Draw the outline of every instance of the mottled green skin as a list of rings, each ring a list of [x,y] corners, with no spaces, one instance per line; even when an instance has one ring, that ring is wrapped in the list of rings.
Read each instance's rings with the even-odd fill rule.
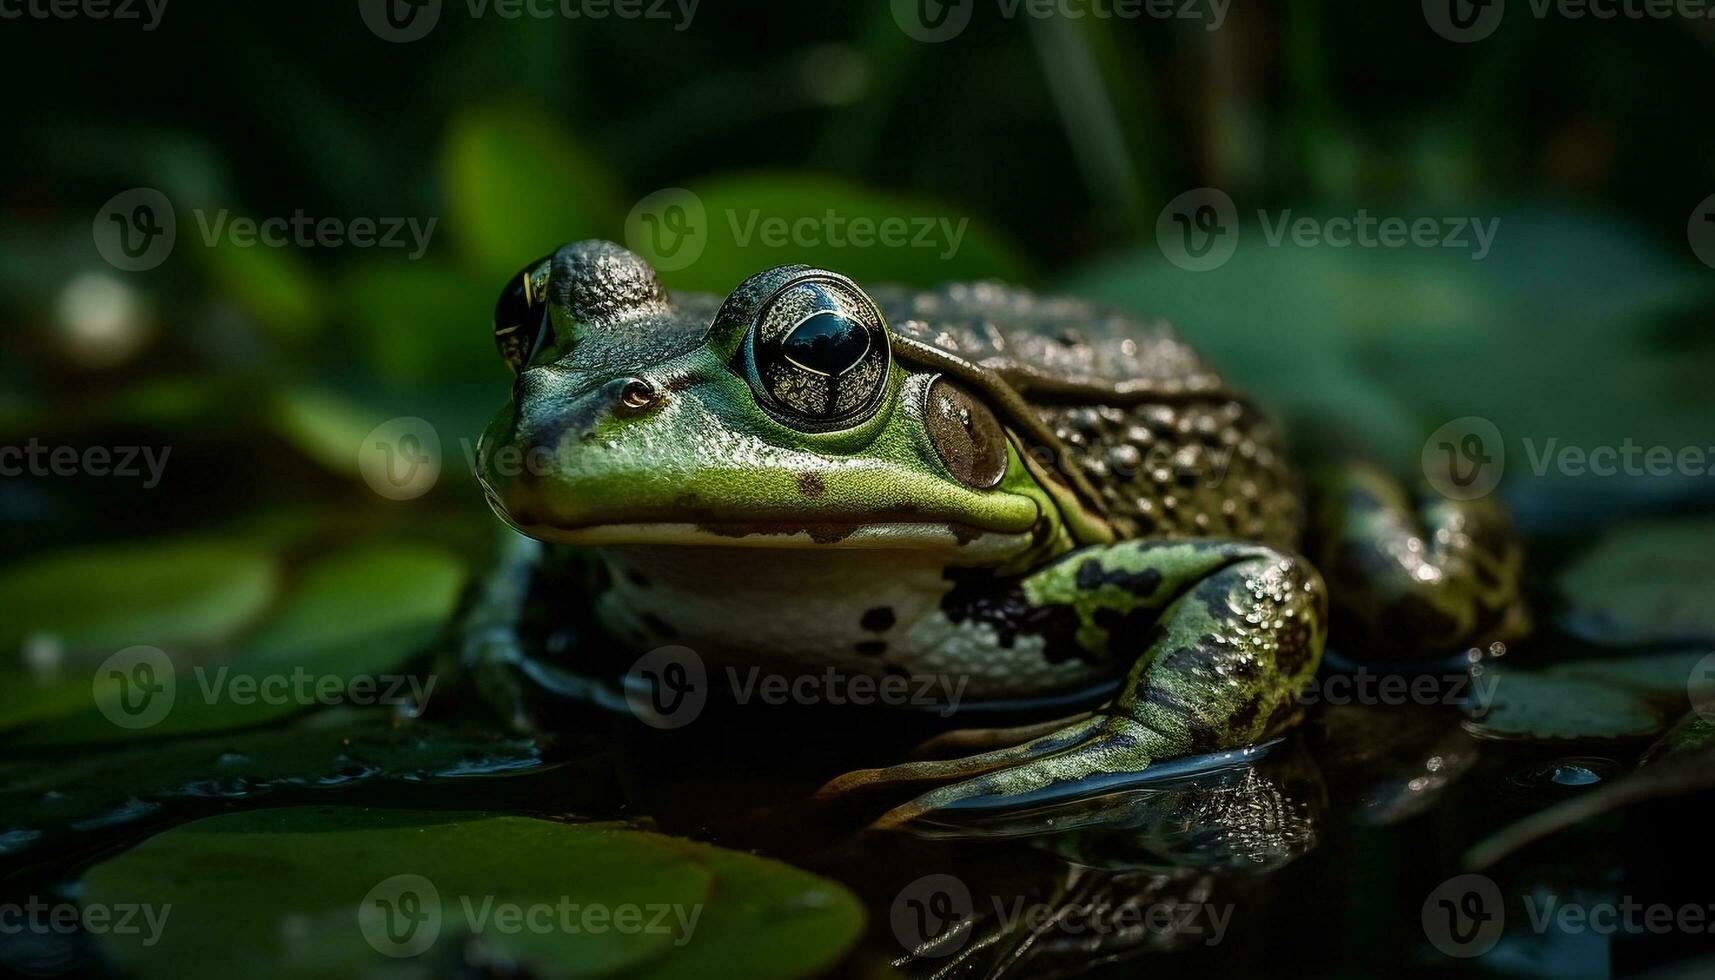
[[[746,336],[770,297],[808,271],[797,267],[762,272],[725,299],[666,295],[642,260],[608,243],[576,243],[557,252],[547,281],[552,333],[521,369],[512,398],[483,436],[478,469],[497,513],[516,529],[543,541],[597,548],[613,584],[595,599],[596,619],[632,649],[682,642],[712,661],[811,671],[827,664],[854,674],[950,672],[972,680],[973,697],[1054,694],[1104,679],[1119,680],[1118,693],[1095,714],[986,754],[847,775],[827,791],[879,784],[954,782],[890,813],[891,824],[939,807],[1004,805],[1180,755],[1247,746],[1288,729],[1300,716],[1296,695],[1316,672],[1330,620],[1324,581],[1297,551],[1304,522],[1303,494],[1268,421],[1163,324],[998,285],[954,285],[929,294],[877,289],[870,294],[892,340],[885,385],[872,412],[827,431],[808,431],[768,409],[738,366]],[[1486,555],[1507,548],[1491,515],[1446,502],[1434,531],[1453,526],[1458,540],[1396,553],[1417,523],[1406,499],[1385,482],[1334,498],[1322,517],[1342,569],[1372,572],[1356,622],[1382,643],[1399,615],[1441,614],[1436,643],[1463,644],[1497,623],[1516,595],[1516,561]],[[929,385],[947,378],[994,413],[1004,428],[1006,470],[997,485],[982,488],[957,479],[930,424]],[[644,405],[627,402],[626,385],[640,381],[654,394]],[[507,458],[552,460],[547,467],[508,467]],[[1418,569],[1426,561],[1446,580],[1434,588]]]

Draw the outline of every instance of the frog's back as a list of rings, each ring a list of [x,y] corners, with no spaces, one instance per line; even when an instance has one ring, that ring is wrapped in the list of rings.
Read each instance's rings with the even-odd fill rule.
[[[1247,398],[1223,381],[1165,321],[1149,320],[1070,297],[1046,296],[996,283],[957,283],[926,292],[883,288],[872,293],[896,333],[949,352],[1006,380],[1059,440],[1068,467],[1077,467],[1099,495],[1107,517],[1121,536],[1158,538],[1225,537],[1253,540],[1288,549],[1297,547],[1303,520],[1299,487],[1274,426]]]

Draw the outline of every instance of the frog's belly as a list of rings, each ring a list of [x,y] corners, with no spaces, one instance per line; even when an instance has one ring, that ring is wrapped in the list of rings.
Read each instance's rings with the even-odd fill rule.
[[[941,600],[951,588],[939,556],[929,552],[903,551],[626,546],[602,549],[613,583],[597,602],[597,614],[605,629],[639,653],[672,644],[692,648],[712,673],[743,686],[766,674],[788,678],[867,677],[912,677],[921,683],[880,686],[910,707],[920,691],[956,692],[961,701],[1032,698],[1080,690],[1113,676],[1114,666],[1077,660],[1049,661],[1039,637],[1020,635],[1004,646],[992,625],[971,620],[954,623],[941,610]],[[812,683],[795,687],[810,699],[828,694]]]

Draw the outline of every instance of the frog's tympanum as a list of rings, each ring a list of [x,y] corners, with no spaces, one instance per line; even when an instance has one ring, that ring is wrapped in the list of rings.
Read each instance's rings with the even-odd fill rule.
[[[1315,520],[1270,421],[1162,322],[997,284],[957,284],[926,292],[864,287],[833,271],[793,265],[758,273],[724,298],[666,292],[643,259],[609,242],[575,242],[522,270],[500,295],[494,330],[502,355],[516,372],[511,400],[484,432],[477,466],[493,508],[512,528],[549,545],[591,550],[607,568],[599,590],[558,600],[586,604],[612,641],[639,654],[667,644],[691,647],[710,667],[745,666],[788,675],[957,675],[966,701],[1051,699],[1108,683],[1114,692],[1095,712],[1027,729],[974,733],[960,745],[979,754],[848,774],[827,786],[827,794],[880,783],[924,791],[881,821],[893,825],[929,811],[1015,805],[1179,757],[1255,745],[1294,726],[1329,630],[1331,593],[1345,650],[1412,661],[1498,637],[1518,619],[1519,552],[1496,505],[1415,497],[1373,468],[1345,467],[1318,487]],[[1299,553],[1307,524],[1320,571]]]

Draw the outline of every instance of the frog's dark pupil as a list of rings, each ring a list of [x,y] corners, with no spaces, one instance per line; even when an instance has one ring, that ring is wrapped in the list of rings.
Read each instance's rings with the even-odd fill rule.
[[[497,329],[535,326],[535,320],[539,318],[539,310],[534,310],[528,298],[525,282],[527,273],[515,276],[502,291],[497,301],[494,314],[494,322]]]
[[[805,319],[781,342],[781,348],[786,357],[803,368],[830,376],[837,376],[860,363],[869,350],[870,342],[869,334],[863,327],[835,313],[822,312]]]

